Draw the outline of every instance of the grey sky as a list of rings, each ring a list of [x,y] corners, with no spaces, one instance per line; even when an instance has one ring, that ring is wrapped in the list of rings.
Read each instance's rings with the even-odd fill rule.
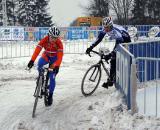
[[[50,11],[51,16],[53,16],[53,21],[57,23],[58,26],[68,26],[72,21],[78,17],[82,16],[86,16],[85,15],[82,8],[78,6],[80,5],[78,4],[87,5],[89,1],[90,0],[50,0],[49,9],[50,7],[49,13]]]

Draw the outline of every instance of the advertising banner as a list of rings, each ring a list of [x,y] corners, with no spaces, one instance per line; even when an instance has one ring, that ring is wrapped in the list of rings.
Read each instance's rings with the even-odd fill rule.
[[[88,38],[91,39],[95,39],[98,35],[98,31],[99,33],[98,27],[94,26],[92,27],[88,27]]]
[[[12,34],[12,40],[24,40],[24,28],[22,27],[12,27],[12,32],[11,30]]]
[[[0,40],[7,40],[5,41],[9,40],[8,41],[12,40],[12,29],[11,28],[1,27],[0,30]]]
[[[48,34],[48,29],[50,28],[46,27],[40,27],[39,30],[39,40],[40,40],[45,36]]]
[[[38,41],[39,39],[39,28],[35,27],[26,27],[25,30],[25,41]]]
[[[60,29],[61,33],[61,37],[63,40],[67,40],[68,32],[68,28],[66,27],[61,27]]]
[[[86,28],[87,27],[73,27],[75,28],[72,27],[70,28],[68,28],[68,39],[71,40],[84,39],[88,39],[88,34]]]

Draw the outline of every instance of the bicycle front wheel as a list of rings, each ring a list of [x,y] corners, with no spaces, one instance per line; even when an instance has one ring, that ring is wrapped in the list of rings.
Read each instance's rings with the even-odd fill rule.
[[[49,78],[49,72],[47,72],[45,83],[45,87],[44,98],[44,103],[46,107],[48,106],[48,102],[49,90],[49,81],[50,83]]]
[[[34,94],[35,98],[34,106],[33,107],[32,118],[36,117],[35,116],[35,113],[38,101],[38,99],[41,95],[41,88],[43,83],[42,79],[43,80],[42,76],[39,76],[37,80],[37,84],[36,89]]]
[[[97,88],[100,82],[101,76],[101,66],[98,64],[94,64],[96,65],[92,65],[87,71],[84,76],[82,80],[81,87],[81,91],[84,96],[89,96],[93,94]]]

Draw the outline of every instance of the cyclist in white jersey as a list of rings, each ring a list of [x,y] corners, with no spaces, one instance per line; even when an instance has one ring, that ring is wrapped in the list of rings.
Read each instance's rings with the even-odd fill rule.
[[[113,24],[113,22],[111,18],[112,17],[105,17],[104,19],[103,17],[102,24],[102,28],[99,33],[97,38],[86,51],[87,52],[85,53],[90,55],[91,50],[100,43],[106,34],[108,34],[108,37],[109,35],[111,39],[115,39],[116,41],[114,48],[112,52],[105,56],[105,59],[107,62],[110,58],[111,59],[110,64],[110,75],[108,79],[107,78],[107,82],[104,82],[102,86],[106,88],[108,88],[108,86],[112,86],[115,81],[113,80],[115,80],[116,70],[116,48],[117,44],[126,43],[131,42],[131,41],[130,37],[128,33],[123,27],[119,25]]]

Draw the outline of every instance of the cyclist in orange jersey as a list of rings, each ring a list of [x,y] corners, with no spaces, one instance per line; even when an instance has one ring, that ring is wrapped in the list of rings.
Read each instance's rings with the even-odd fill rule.
[[[53,94],[55,87],[55,78],[57,73],[58,73],[60,65],[62,61],[63,53],[63,45],[61,39],[59,38],[60,34],[60,30],[55,26],[54,26],[50,28],[47,36],[44,37],[38,44],[31,58],[31,59],[28,64],[28,68],[31,69],[33,66],[36,59],[40,52],[41,52],[42,48],[44,48],[44,51],[38,62],[38,69],[39,73],[41,71],[43,66],[49,63],[49,69],[53,69],[53,71],[50,71],[49,74],[50,81],[49,86],[48,106],[52,105],[53,99]]]

